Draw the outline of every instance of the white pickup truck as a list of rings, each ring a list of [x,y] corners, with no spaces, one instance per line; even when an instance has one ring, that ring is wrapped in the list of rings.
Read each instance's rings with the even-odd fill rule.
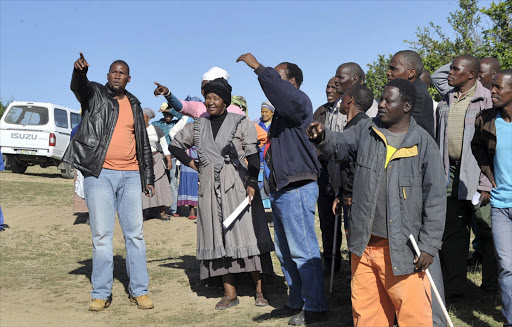
[[[24,173],[28,167],[37,164],[44,168],[51,166],[58,166],[64,178],[73,178],[75,168],[60,161],[69,143],[72,129],[80,123],[81,117],[79,111],[50,103],[16,101],[11,103],[0,120],[0,150],[6,163],[6,168],[15,173]]]

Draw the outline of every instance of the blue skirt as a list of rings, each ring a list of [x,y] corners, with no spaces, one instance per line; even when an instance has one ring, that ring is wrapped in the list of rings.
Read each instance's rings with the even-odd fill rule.
[[[180,171],[180,179],[179,183],[177,205],[180,206],[185,206],[189,205],[196,206],[198,205],[198,173],[193,169],[186,166],[182,164]]]

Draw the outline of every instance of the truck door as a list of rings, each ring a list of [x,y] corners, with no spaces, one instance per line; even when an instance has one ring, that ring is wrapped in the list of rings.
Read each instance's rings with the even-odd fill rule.
[[[60,160],[62,157],[69,143],[71,131],[69,114],[67,110],[58,108],[54,108],[55,137],[55,144],[51,150],[52,154],[51,157]]]

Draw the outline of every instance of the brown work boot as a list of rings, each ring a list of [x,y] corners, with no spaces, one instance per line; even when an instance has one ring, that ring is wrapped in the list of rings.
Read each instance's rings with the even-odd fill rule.
[[[107,300],[97,299],[92,299],[92,300],[89,306],[89,311],[102,311],[110,306],[112,299],[110,296]]]
[[[130,297],[130,302],[135,305],[136,304],[138,308],[144,310],[153,309],[154,307],[154,305],[152,301],[148,296],[149,295],[140,295],[142,296],[134,297]]]

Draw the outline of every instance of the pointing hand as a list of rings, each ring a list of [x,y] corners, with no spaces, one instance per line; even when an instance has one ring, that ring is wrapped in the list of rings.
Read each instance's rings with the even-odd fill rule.
[[[80,52],[80,58],[75,61],[74,66],[75,69],[81,71],[87,72],[89,65],[84,56],[82,52]]]
[[[161,95],[165,96],[165,95],[169,94],[169,89],[166,87],[162,85],[157,82],[155,82],[153,83],[157,86],[155,90],[154,91],[154,95],[156,96]]]

